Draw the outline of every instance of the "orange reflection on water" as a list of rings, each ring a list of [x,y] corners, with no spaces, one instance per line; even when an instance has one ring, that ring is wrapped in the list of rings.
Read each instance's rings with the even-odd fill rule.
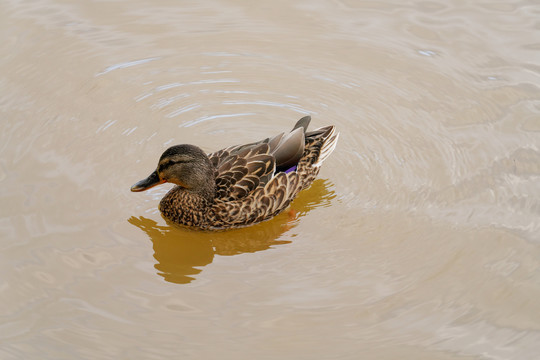
[[[138,227],[147,234],[153,244],[154,256],[157,262],[155,266],[159,275],[169,282],[181,284],[186,284],[191,282],[195,279],[194,275],[201,273],[203,267],[211,263],[216,255],[227,256],[266,250],[273,246],[287,244],[292,241],[283,239],[284,235],[296,226],[301,218],[313,209],[322,206],[328,206],[335,195],[334,191],[329,189],[333,185],[327,180],[317,179],[310,188],[300,193],[288,209],[271,220],[249,227],[227,231],[214,232],[194,230],[173,225],[162,226],[153,220],[141,216],[128,218],[128,222]]]

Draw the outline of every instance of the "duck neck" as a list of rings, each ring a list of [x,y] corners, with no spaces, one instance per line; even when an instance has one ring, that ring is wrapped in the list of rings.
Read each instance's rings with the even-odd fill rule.
[[[216,189],[215,178],[213,177],[205,177],[201,183],[196,188],[190,189],[186,189],[186,191],[191,193],[193,197],[194,195],[202,198],[206,200],[208,204],[214,203]]]
[[[188,174],[184,174],[176,184],[180,186],[174,190],[176,191],[185,193],[185,196],[192,199],[201,198],[210,204],[214,202],[216,188],[215,169],[208,159],[206,166],[199,166],[192,169]]]

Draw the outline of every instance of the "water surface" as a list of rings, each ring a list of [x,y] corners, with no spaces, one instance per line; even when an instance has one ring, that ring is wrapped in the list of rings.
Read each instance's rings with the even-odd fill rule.
[[[228,0],[206,2],[142,1],[72,2],[47,0],[36,2],[10,1],[0,4],[0,110],[0,228],[1,268],[0,359],[277,359],[533,359],[540,353],[540,47],[540,4],[534,1],[481,2],[411,1],[404,4],[385,1],[302,1],[265,4]],[[249,228],[219,233],[204,233],[169,227],[156,209],[168,186],[135,195],[129,187],[152,171],[165,147],[180,143],[195,143],[210,152],[232,144],[257,140],[286,130],[305,114],[311,114],[313,127],[335,124],[341,132],[339,145],[323,167],[319,179],[294,202],[289,210],[270,221]]]

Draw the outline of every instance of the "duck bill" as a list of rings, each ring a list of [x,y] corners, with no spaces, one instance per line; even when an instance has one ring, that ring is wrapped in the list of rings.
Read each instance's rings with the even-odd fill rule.
[[[153,173],[146,178],[138,182],[131,187],[131,191],[134,192],[138,192],[147,190],[155,186],[160,184],[165,183],[165,180],[161,180],[158,175],[156,170]]]

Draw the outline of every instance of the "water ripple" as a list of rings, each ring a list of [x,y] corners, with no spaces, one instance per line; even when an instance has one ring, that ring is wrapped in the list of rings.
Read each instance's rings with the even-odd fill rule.
[[[179,126],[185,127],[188,127],[201,123],[205,121],[216,119],[233,118],[245,116],[253,116],[257,114],[255,113],[236,113],[232,114],[224,114],[208,116],[204,116],[191,121],[186,122]]]
[[[104,71],[100,72],[95,75],[97,77],[108,73],[115,70],[128,68],[131,67],[143,64],[160,59],[160,57],[152,57],[154,58],[149,58],[138,60],[125,62],[109,66]]]

